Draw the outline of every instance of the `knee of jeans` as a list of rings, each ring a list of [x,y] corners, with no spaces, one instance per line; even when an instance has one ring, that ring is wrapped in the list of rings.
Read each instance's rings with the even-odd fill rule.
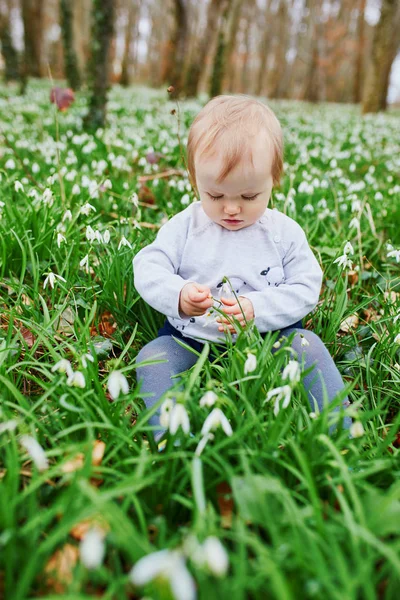
[[[139,363],[152,360],[165,359],[167,358],[167,353],[165,347],[165,343],[162,342],[163,338],[159,337],[160,338],[156,338],[144,346],[139,352],[136,358],[136,363]],[[144,367],[138,367],[139,370]]]
[[[307,362],[312,363],[316,362],[320,358],[322,353],[326,351],[326,347],[320,337],[312,331],[301,329],[296,329],[296,334],[294,337],[292,344],[293,349],[297,352],[299,361],[304,352]]]

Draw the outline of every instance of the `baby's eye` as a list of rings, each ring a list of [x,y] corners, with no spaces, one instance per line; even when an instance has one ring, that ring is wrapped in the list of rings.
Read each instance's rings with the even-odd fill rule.
[[[213,194],[207,193],[212,200],[217,200],[222,198],[223,196],[224,195],[216,196],[211,195]]]
[[[243,199],[248,200],[252,200],[256,199],[259,194],[256,194],[252,196],[242,196]]]

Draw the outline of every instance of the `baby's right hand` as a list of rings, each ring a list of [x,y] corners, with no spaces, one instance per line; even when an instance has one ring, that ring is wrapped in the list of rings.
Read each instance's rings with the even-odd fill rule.
[[[196,316],[203,315],[207,309],[213,306],[213,300],[211,296],[211,291],[209,287],[195,282],[188,282],[182,289],[180,293],[179,306],[179,311],[185,315],[190,316]]]

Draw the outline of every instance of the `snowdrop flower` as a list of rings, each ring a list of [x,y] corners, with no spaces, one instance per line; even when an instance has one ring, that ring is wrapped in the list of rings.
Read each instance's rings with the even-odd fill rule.
[[[387,255],[387,257],[394,257],[396,258],[396,262],[400,262],[400,250],[391,250]]]
[[[81,540],[79,549],[81,561],[87,569],[96,569],[102,564],[105,553],[104,532],[97,528],[90,528]]]
[[[0,424],[0,434],[6,431],[13,431],[18,425],[18,421],[14,419],[12,419],[5,422],[1,423]]]
[[[81,371],[76,371],[69,375],[68,379],[67,380],[67,385],[71,387],[74,387],[85,388],[85,380],[84,375]]]
[[[56,278],[64,282],[66,282],[66,280],[62,277],[57,274],[53,273],[54,272],[49,272],[44,282],[43,288],[44,290],[49,282],[49,284],[53,290],[54,288],[54,284],[56,280]]]
[[[310,345],[309,341],[305,338],[304,334],[300,334],[301,340],[301,347],[306,347]]]
[[[20,181],[16,180],[14,183],[14,188],[16,192],[22,191],[23,193],[24,189],[22,183]]]
[[[96,212],[96,208],[90,204],[89,203],[85,203],[81,208],[80,210],[80,214],[83,214],[87,216],[89,215],[91,211],[92,211]]]
[[[244,374],[250,373],[256,370],[257,366],[257,359],[255,355],[251,353],[248,353],[246,361],[244,367]]]
[[[103,188],[106,189],[112,189],[112,184],[110,180],[108,179],[106,179],[103,184]]]
[[[362,423],[359,421],[354,421],[350,428],[350,434],[352,438],[361,437],[365,432]]]
[[[86,273],[88,273],[88,258],[89,260],[88,253],[80,262],[79,264],[81,268],[85,268],[86,266]]]
[[[132,204],[136,207],[134,208],[138,208],[139,204],[139,201],[138,194],[134,192],[132,195],[131,200]]]
[[[73,370],[70,361],[66,359],[62,359],[56,363],[51,369],[52,373],[53,372],[57,371],[62,373],[66,373],[69,377],[73,375]]]
[[[352,244],[350,242],[346,242],[345,246],[344,247],[344,253],[345,255],[350,254],[354,254],[354,250]]]
[[[58,233],[57,236],[57,245],[59,249],[60,247],[60,246],[62,242],[66,242],[66,239],[64,235],[60,233]]]
[[[205,561],[211,573],[218,577],[222,577],[226,575],[228,569],[229,563],[228,555],[224,547],[218,538],[214,536],[209,536],[205,541],[202,547],[204,552]]]
[[[190,432],[190,423],[188,414],[183,404],[178,403],[173,406],[170,414],[169,423],[169,430],[172,435],[176,434],[180,426],[187,436]]]
[[[169,398],[165,400],[161,406],[160,418],[160,422],[161,426],[167,428],[169,427],[170,417],[171,412],[173,407],[174,407],[174,403],[172,399],[170,398]]]
[[[120,248],[124,246],[128,246],[131,250],[132,248],[132,246],[128,240],[123,236],[120,241],[118,246],[118,250],[120,250]]]
[[[46,456],[45,452],[41,446],[36,439],[29,435],[22,435],[19,439],[20,444],[23,446],[30,456],[39,471],[45,471],[48,467],[48,460]]]
[[[359,229],[360,226],[360,222],[358,218],[356,217],[352,217],[354,218],[350,221],[349,226],[350,229],[354,228]]]
[[[200,407],[211,407],[214,405],[218,398],[217,394],[214,391],[210,390],[204,394],[200,400],[199,405],[200,403]]]
[[[171,551],[167,549],[152,553],[140,559],[134,566],[129,573],[129,577],[132,583],[137,586],[142,586],[159,577],[168,580],[173,595],[176,600],[195,600],[196,596],[196,592],[195,581],[186,566],[185,561],[181,553],[177,551]]]
[[[87,361],[94,362],[94,358],[91,354],[87,353],[81,357],[81,361],[83,368],[87,368]]]
[[[95,233],[92,227],[90,225],[86,227],[86,237],[89,242],[92,242],[95,238]]]
[[[52,191],[48,188],[45,188],[42,199],[43,203],[44,204],[49,206],[50,207],[53,205],[54,201],[53,195]]]
[[[71,221],[72,219],[72,214],[70,210],[68,209],[64,214],[62,218],[62,222],[63,222],[68,219],[69,220]]]
[[[16,165],[14,160],[11,157],[10,160],[9,158],[5,164],[5,168],[10,170],[15,169]]]
[[[79,185],[75,183],[72,188],[72,195],[79,195],[81,191],[80,187]]]
[[[99,243],[103,243],[103,238],[101,232],[98,230],[97,229],[94,233],[94,237]]]
[[[301,377],[301,372],[300,367],[298,361],[294,360],[290,360],[284,369],[282,374],[282,378],[285,379],[289,379],[290,382],[297,383],[300,381]]]
[[[333,261],[334,263],[338,263],[339,265],[340,266],[352,268],[352,260],[348,258],[348,256],[344,254],[345,255],[342,255]]]
[[[129,393],[129,384],[124,374],[118,370],[114,370],[110,375],[108,379],[108,390],[112,399],[114,400],[118,398],[121,392],[125,394]]]
[[[181,203],[182,205],[186,205],[190,203],[190,197],[187,193],[183,195],[181,199]]]
[[[219,299],[223,298],[227,298],[228,299],[234,297],[234,295],[232,292],[230,284],[227,281],[222,284],[222,285],[219,292]]]
[[[280,411],[279,403],[283,398],[282,408],[287,408],[290,402],[291,394],[292,389],[290,385],[284,385],[271,390],[267,394],[265,402],[270,400],[275,397],[274,414],[276,417]]]
[[[110,239],[110,234],[109,230],[106,230],[103,234],[103,242],[107,244],[109,243]]]
[[[227,436],[232,436],[233,432],[232,428],[228,420],[220,408],[214,408],[212,412],[208,415],[202,427],[201,432],[203,436],[207,435],[209,432],[214,430],[221,426]]]
[[[400,344],[400,333],[398,334],[397,334],[394,340],[394,343],[399,344]]]

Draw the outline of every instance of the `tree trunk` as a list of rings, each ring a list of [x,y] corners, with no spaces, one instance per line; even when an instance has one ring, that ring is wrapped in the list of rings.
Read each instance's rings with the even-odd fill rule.
[[[79,71],[83,79],[86,79],[87,69],[90,57],[90,44],[91,22],[91,8],[92,0],[75,0],[74,4],[73,19],[73,34],[74,44]]]
[[[42,65],[42,42],[43,28],[44,0],[22,0],[22,16],[24,28],[24,43],[25,47],[24,54],[24,77],[41,77],[45,74]]]
[[[60,0],[60,19],[62,34],[64,54],[65,75],[70,87],[75,90],[80,89],[81,83],[81,79],[78,67],[77,59],[75,51],[73,35],[73,10],[77,0]]]
[[[362,114],[377,112],[385,108],[388,82],[388,78],[395,54],[392,50],[398,46],[400,33],[397,27],[397,20],[396,15],[398,7],[398,0],[383,0],[380,19],[375,28],[370,62],[367,71],[363,97]]]
[[[140,1],[138,4],[137,0],[129,0],[128,10],[128,18],[125,39],[124,55],[122,61],[120,83],[124,86],[128,86],[130,82],[129,68],[131,60],[132,41],[135,33],[135,24],[139,15],[138,14],[140,10]]]
[[[169,97],[173,99],[178,97],[182,91],[183,69],[187,44],[187,33],[188,29],[187,18],[187,8],[184,0],[174,0],[174,28],[167,47],[167,55],[162,75],[162,82],[174,87]]]
[[[318,13],[319,9],[316,0],[310,0],[306,3],[309,9],[307,31],[308,39],[311,40],[310,53],[308,57],[305,76],[301,95],[301,99],[310,102],[318,102],[319,98],[319,84],[318,61],[319,56],[318,47],[318,37],[319,33],[317,25]]]
[[[229,12],[232,5],[230,0],[226,0],[220,20],[220,25],[218,33],[217,45],[214,59],[210,85],[210,96],[213,97],[221,94],[226,66],[226,54],[227,42],[229,27]]]
[[[0,3],[0,35],[1,51],[5,65],[4,78],[6,82],[19,79],[19,67],[18,54],[13,44],[10,32],[10,17],[8,9],[2,10],[2,6]]]
[[[357,25],[357,43],[356,58],[354,79],[353,92],[353,103],[361,103],[363,73],[363,61],[365,49],[365,14],[366,0],[360,0],[359,5],[359,11]]]
[[[217,26],[224,0],[211,0],[208,7],[206,24],[204,34],[200,36],[198,43],[194,50],[192,60],[187,70],[184,91],[186,97],[196,97],[198,93],[199,83],[205,67],[207,54],[212,44],[217,30]]]
[[[263,29],[264,29],[260,47],[260,64],[258,72],[256,78],[256,88],[255,92],[256,96],[260,96],[263,92],[268,54],[270,48],[271,42],[271,25],[272,21],[270,13],[270,0],[267,0],[267,4],[265,8],[265,19],[263,25]]]
[[[234,91],[235,75],[236,72],[235,65],[233,58],[236,45],[236,40],[243,4],[243,0],[233,0],[231,9],[228,36],[225,53],[226,69],[228,80],[227,87],[230,92]]]
[[[287,0],[280,0],[278,11],[276,16],[277,22],[277,34],[275,42],[274,62],[272,71],[269,76],[268,89],[268,96],[272,98],[278,98],[282,89],[282,82],[286,65],[286,56],[288,40],[288,34],[289,28],[288,21]]]
[[[113,30],[115,7],[114,0],[93,0],[92,29],[92,34],[91,45],[92,51],[90,63],[91,63],[89,86],[90,91],[89,110],[84,119],[84,124],[87,129],[95,129],[104,126],[105,122],[106,111],[107,93],[109,81],[109,64],[108,57]]]

